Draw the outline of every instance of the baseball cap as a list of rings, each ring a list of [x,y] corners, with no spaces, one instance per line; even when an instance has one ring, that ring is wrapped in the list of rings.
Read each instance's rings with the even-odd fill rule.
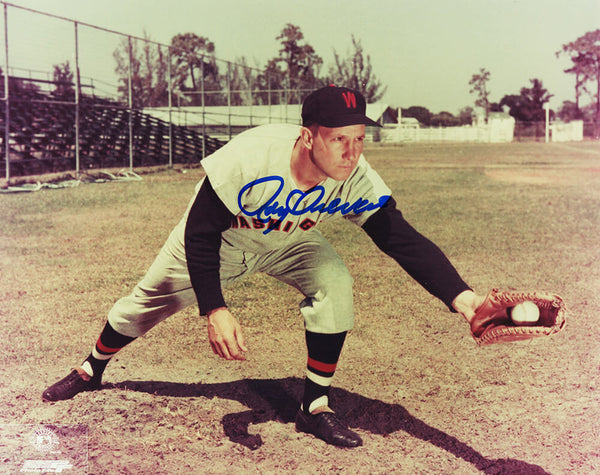
[[[364,97],[360,92],[344,87],[338,87],[331,85],[319,89],[313,92],[304,100],[302,110],[302,117],[303,125],[310,125],[315,123],[327,127],[340,127],[359,124],[382,127],[381,125],[366,116],[366,101]]]

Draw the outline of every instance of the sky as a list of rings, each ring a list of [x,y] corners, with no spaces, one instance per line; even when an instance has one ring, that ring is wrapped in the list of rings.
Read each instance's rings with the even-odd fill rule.
[[[306,40],[324,60],[324,71],[332,64],[334,51],[344,57],[351,51],[352,35],[361,42],[365,53],[369,54],[374,74],[388,88],[382,100],[392,107],[424,106],[434,113],[445,111],[457,114],[461,109],[474,103],[468,82],[483,67],[490,72],[490,100],[498,103],[506,94],[517,94],[535,78],[541,79],[544,86],[553,96],[550,106],[557,110],[565,100],[574,100],[574,77],[563,72],[571,64],[566,56],[556,57],[562,45],[600,27],[600,0],[305,0],[301,2],[289,0],[14,0],[10,3],[137,37],[148,35],[156,42],[168,44],[174,35],[188,32],[207,37],[215,44],[217,58],[232,61],[245,57],[251,66],[263,68],[267,61],[277,55],[280,45],[276,38],[287,23],[299,26]],[[51,70],[51,65],[73,59],[73,29],[70,23],[8,7],[10,66]],[[78,29],[81,44],[79,53],[83,75],[97,76],[99,70],[108,78],[114,71],[115,36],[83,26]]]

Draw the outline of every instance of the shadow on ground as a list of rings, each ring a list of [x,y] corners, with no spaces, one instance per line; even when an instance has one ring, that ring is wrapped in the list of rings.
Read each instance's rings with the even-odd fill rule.
[[[259,434],[248,434],[249,424],[257,424],[273,420],[289,423],[293,422],[299,404],[297,396],[302,393],[303,379],[291,377],[277,380],[261,379],[245,379],[226,383],[204,384],[200,383],[190,384],[159,381],[128,381],[102,386],[173,397],[216,397],[238,401],[251,409],[246,411],[226,415],[222,421],[225,433],[230,440],[255,450],[263,444]],[[330,396],[331,404],[351,428],[358,428],[380,435],[387,435],[400,430],[442,449],[470,463],[486,474],[523,474],[534,475],[549,474],[539,466],[515,459],[487,459],[474,449],[456,438],[425,423],[412,415],[402,405],[386,403],[338,388],[332,388]]]

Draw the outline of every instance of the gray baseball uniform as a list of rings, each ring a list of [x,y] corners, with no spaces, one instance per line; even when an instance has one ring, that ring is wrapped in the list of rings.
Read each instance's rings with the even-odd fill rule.
[[[225,287],[254,272],[263,272],[297,288],[305,297],[300,306],[307,330],[317,333],[338,333],[353,328],[352,278],[336,252],[315,227],[324,220],[342,216],[360,226],[386,203],[391,192],[362,155],[354,172],[347,180],[340,182],[328,179],[306,193],[298,190],[292,178],[290,164],[292,150],[300,134],[300,127],[291,125],[267,125],[244,132],[201,162],[215,193],[231,214],[230,227],[221,233],[219,273],[221,286]],[[109,322],[117,332],[133,337],[140,336],[165,318],[196,302],[196,297],[202,290],[195,292],[188,271],[185,236],[190,210],[196,200],[195,196],[147,273],[130,295],[117,301],[109,314]],[[197,185],[196,194],[203,184],[204,180]]]

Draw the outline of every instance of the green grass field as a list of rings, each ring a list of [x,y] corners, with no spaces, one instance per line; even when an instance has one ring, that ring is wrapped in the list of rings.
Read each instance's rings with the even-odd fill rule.
[[[302,297],[295,290],[258,274],[226,291],[225,298],[242,325],[250,351],[246,363],[220,361],[209,348],[204,322],[192,307],[171,318],[123,350],[107,369],[103,391],[78,395],[71,401],[43,404],[40,392],[86,358],[115,300],[128,293],[145,272],[186,207],[203,170],[169,171],[145,175],[141,182],[90,184],[68,189],[0,195],[0,328],[4,341],[0,351],[0,472],[18,473],[29,444],[13,435],[15,425],[86,425],[89,469],[91,473],[528,473],[600,473],[600,332],[598,322],[600,311],[600,143],[586,142],[562,144],[525,143],[370,146],[364,155],[390,186],[404,217],[445,251],[467,282],[482,294],[492,287],[558,292],[571,310],[566,330],[552,338],[478,348],[464,322],[410,279],[392,260],[379,252],[362,231],[340,219],[321,228],[343,258],[355,279],[356,327],[349,336],[335,377],[333,395],[335,407],[362,436],[366,445],[352,451],[337,449],[294,430],[292,419],[302,387],[305,359],[302,322],[297,307]]]

